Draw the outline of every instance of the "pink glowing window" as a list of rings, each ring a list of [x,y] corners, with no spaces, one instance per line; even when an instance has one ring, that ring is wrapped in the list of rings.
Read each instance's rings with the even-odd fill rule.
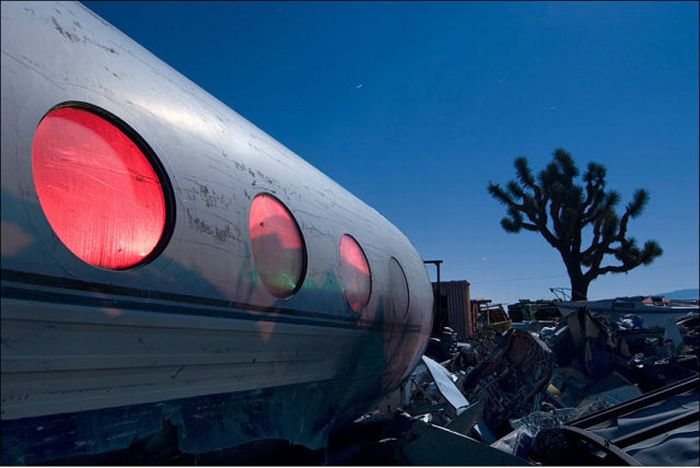
[[[303,280],[306,264],[306,252],[301,232],[295,220],[289,211],[278,199],[268,194],[260,194],[253,200],[250,211],[249,224],[253,256],[261,281],[273,296],[280,298],[285,298],[290,296],[299,289]]]
[[[163,241],[167,213],[163,186],[149,159],[135,142],[114,124],[90,111],[74,107],[63,107],[51,111],[42,119],[35,133],[32,148],[32,160],[33,176],[40,204],[50,225],[63,244],[80,259],[96,267],[119,270],[135,266],[149,259]]]
[[[369,300],[371,289],[371,273],[367,259],[363,251],[355,239],[346,234],[341,238],[340,247],[340,278],[346,298],[352,310],[359,313]]]

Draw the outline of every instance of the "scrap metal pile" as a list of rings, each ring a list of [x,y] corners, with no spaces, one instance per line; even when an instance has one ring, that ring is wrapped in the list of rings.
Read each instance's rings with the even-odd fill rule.
[[[469,341],[458,343],[455,335],[449,328],[432,341],[422,362],[394,397],[393,404],[404,422],[401,429],[382,433],[386,440],[392,440],[395,458],[381,459],[385,464],[410,463],[414,460],[406,456],[408,448],[426,442],[422,439],[429,431],[435,437],[445,431],[462,441],[472,455],[464,459],[449,458],[453,465],[496,464],[591,465],[699,465],[699,440],[698,313],[697,304],[686,308],[655,310],[646,315],[627,310],[617,311],[586,306],[562,309],[562,317],[555,326],[543,328],[539,333],[515,327],[503,333],[488,327],[480,330]],[[429,464],[443,464],[434,458]]]

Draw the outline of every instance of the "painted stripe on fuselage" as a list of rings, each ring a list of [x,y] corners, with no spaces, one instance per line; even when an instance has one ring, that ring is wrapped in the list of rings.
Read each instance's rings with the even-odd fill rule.
[[[2,298],[72,305],[148,311],[149,312],[224,318],[232,318],[243,320],[264,321],[351,329],[371,325],[372,322],[351,316],[345,317],[329,314],[276,307],[270,307],[225,300],[104,284],[5,269],[1,269],[2,279],[1,293]],[[74,294],[64,291],[37,290],[7,285],[6,283],[16,283],[85,292],[127,296],[129,299],[99,297]],[[420,331],[420,326],[399,323],[395,324],[383,323],[382,330],[406,333],[416,333]],[[160,300],[172,302],[166,304],[152,300]],[[147,301],[133,299],[149,299]],[[261,316],[260,312],[268,313]]]

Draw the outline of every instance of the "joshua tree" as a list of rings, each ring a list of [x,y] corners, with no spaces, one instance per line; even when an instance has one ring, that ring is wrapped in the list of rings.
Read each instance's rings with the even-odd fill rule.
[[[616,212],[615,208],[620,201],[620,194],[613,190],[605,191],[606,168],[598,163],[590,162],[583,177],[584,186],[575,184],[575,178],[579,176],[579,171],[569,153],[563,149],[556,149],[553,160],[535,178],[525,157],[518,157],[514,163],[517,179],[509,182],[504,190],[499,184],[489,183],[488,190],[491,195],[507,207],[508,216],[502,219],[501,224],[506,232],[516,233],[523,229],[541,233],[548,243],[560,253],[570,278],[573,300],[586,299],[589,285],[597,277],[604,274],[626,272],[640,265],[648,265],[663,252],[655,240],[646,241],[641,249],[637,246],[635,238],[627,236],[629,219],[640,216],[649,199],[648,191],[641,189],[636,191],[621,217]],[[590,245],[582,247],[582,234],[589,225],[592,230],[592,237]],[[606,256],[615,262],[601,266]],[[589,268],[584,273],[583,267]]]

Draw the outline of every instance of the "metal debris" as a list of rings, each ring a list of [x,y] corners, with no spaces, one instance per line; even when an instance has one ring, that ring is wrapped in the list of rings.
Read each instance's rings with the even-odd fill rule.
[[[674,311],[666,302],[653,312],[656,316],[651,318],[634,313],[609,313],[599,307],[594,311],[584,307],[565,311],[557,322],[551,309],[533,314],[533,305],[550,307],[551,303],[522,301],[517,305],[530,322],[515,321],[510,329],[485,323],[466,339],[457,342],[457,334],[447,326],[432,339],[422,362],[400,390],[400,423],[383,445],[393,455],[381,459],[384,464],[472,464],[477,459],[483,464],[539,464],[696,465],[698,461],[698,311],[687,307]],[[495,450],[514,458],[500,459],[488,450]],[[456,454],[469,452],[470,460],[455,458]],[[609,304],[627,304],[623,299]]]

